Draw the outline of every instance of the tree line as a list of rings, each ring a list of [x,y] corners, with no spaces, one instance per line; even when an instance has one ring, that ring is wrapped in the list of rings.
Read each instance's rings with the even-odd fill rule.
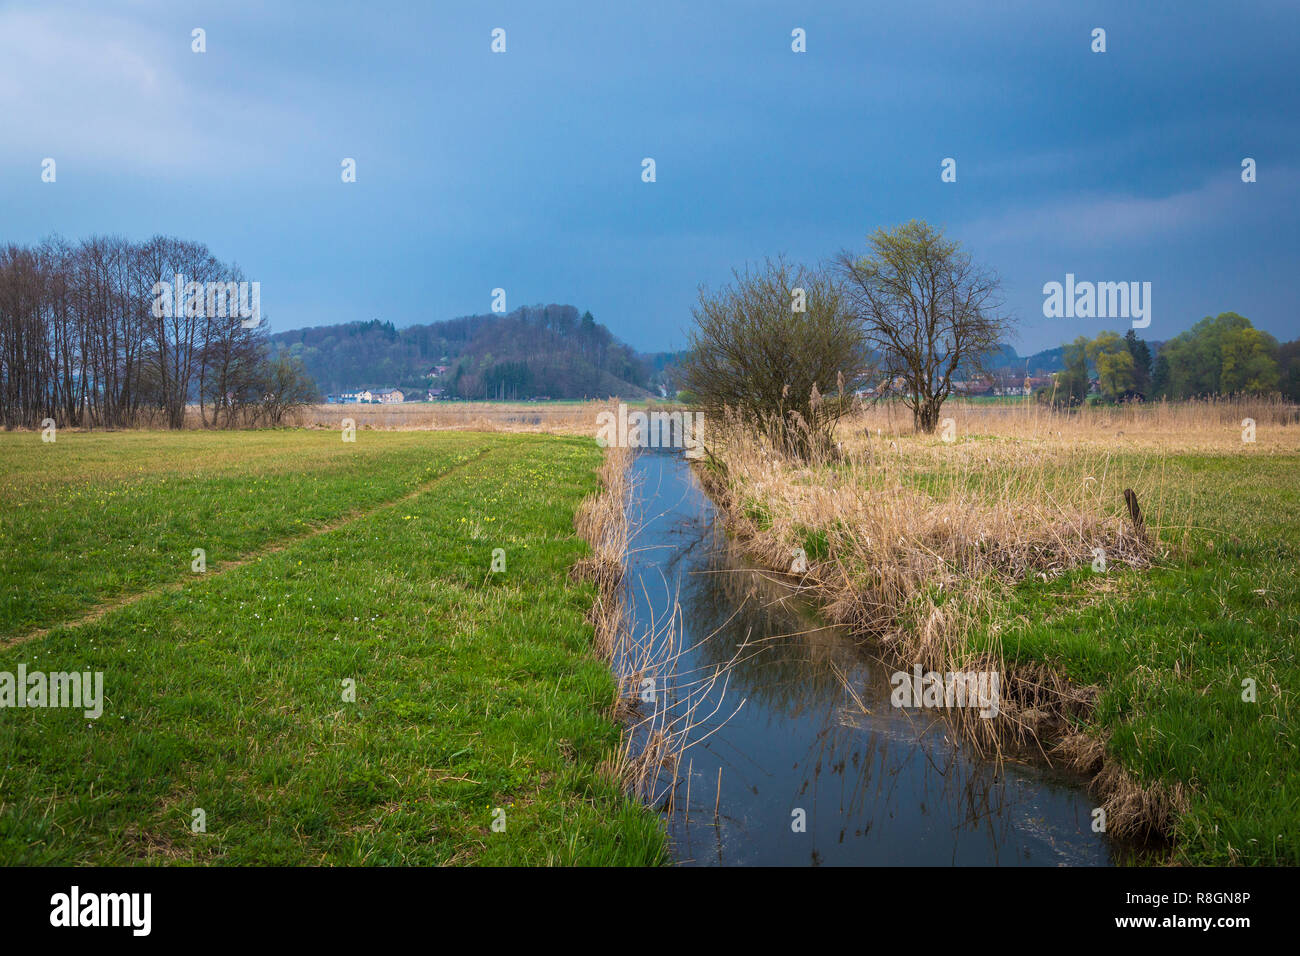
[[[1277,393],[1293,401],[1300,400],[1300,340],[1282,344],[1237,313],[1229,312],[1203,319],[1187,331],[1153,348],[1131,329],[1122,337],[1110,330],[1091,338],[1080,336],[1064,348],[1063,370],[1055,374],[1052,385],[1042,387],[1035,393],[1040,401],[1060,406],[1077,406],[1088,400],[1091,384],[1095,380],[1100,401],[1114,402],[1137,400],[1177,400],[1225,395],[1263,395]]]
[[[185,426],[188,406],[195,405],[204,428],[280,423],[290,408],[316,399],[316,388],[297,361],[269,354],[265,320],[246,324],[222,298],[220,309],[213,310],[209,283],[232,290],[247,280],[239,266],[220,262],[203,243],[159,235],[138,243],[116,236],[93,236],[74,243],[56,235],[33,247],[11,244],[0,248],[0,421],[6,428],[35,426],[48,417],[61,426],[123,427],[159,423],[175,429]],[[159,294],[162,282],[170,288],[176,275],[184,276],[184,288],[173,309],[172,296]]]

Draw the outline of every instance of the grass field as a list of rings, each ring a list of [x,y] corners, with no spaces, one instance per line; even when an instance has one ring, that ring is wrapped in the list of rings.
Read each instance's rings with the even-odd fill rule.
[[[1086,566],[1046,582],[1032,579],[1019,585],[1003,613],[1002,647],[1012,661],[1047,661],[1075,683],[1103,688],[1092,717],[1093,733],[1138,781],[1186,788],[1187,805],[1174,830],[1176,859],[1192,864],[1300,864],[1300,581],[1294,572],[1300,556],[1300,455],[1186,454],[1171,455],[1161,468],[1167,552],[1148,570],[1114,567],[1099,575]],[[1111,461],[1120,485],[1131,484],[1150,463],[1144,455],[1118,455]],[[1255,701],[1243,700],[1244,680],[1254,683]]]
[[[0,672],[103,672],[105,701],[98,720],[77,709],[0,708],[0,863],[653,864],[668,860],[663,827],[606,769],[622,738],[610,714],[616,686],[587,620],[596,592],[569,572],[590,550],[574,533],[574,511],[597,487],[601,454],[589,438],[515,431],[513,418],[488,431],[363,427],[351,444],[332,431],[62,433],[49,445],[36,433],[0,434]],[[1012,674],[1044,667],[1089,693],[1086,711],[1065,713],[1070,751],[1051,752],[1054,762],[1090,753],[1123,778],[1097,795],[1120,832],[1125,818],[1167,825],[1171,846],[1146,860],[1199,864],[1300,864],[1300,776],[1296,690],[1300,685],[1300,432],[1291,409],[1222,405],[1048,413],[1030,406],[952,404],[952,439],[914,435],[896,408],[873,409],[842,424],[840,455],[810,465],[786,460],[752,439],[717,428],[718,473],[734,492],[733,523],[779,566],[792,547],[804,548],[833,617],[883,635],[897,652],[925,662],[994,660]],[[1135,489],[1152,539],[1137,551],[1120,491]],[[1259,420],[1255,442],[1242,442],[1241,416]],[[495,548],[504,550],[506,570],[491,571]],[[204,549],[205,571],[194,572],[194,549]],[[1031,708],[1006,711],[1029,723]]]
[[[461,401],[411,402],[396,404],[320,404],[301,407],[293,412],[293,425],[310,428],[338,429],[344,418],[353,420],[359,429],[420,429],[562,433],[591,436],[596,415],[606,407],[606,402],[575,400],[551,400],[535,402]],[[191,425],[197,428],[199,419],[197,409],[191,409]]]
[[[621,737],[609,714],[615,687],[608,666],[591,653],[593,587],[571,583],[567,570],[589,550],[573,533],[574,509],[595,489],[600,453],[591,441],[542,435],[360,431],[353,445],[335,431],[62,433],[49,445],[35,433],[0,434],[0,672],[103,672],[105,709],[96,721],[76,709],[0,709],[0,863],[447,864],[650,864],[665,860],[663,826],[600,768]],[[490,572],[495,548],[505,550],[505,572]],[[192,571],[194,548],[206,551],[206,571]]]
[[[954,404],[951,437],[911,435],[894,410],[873,410],[840,426],[841,457],[809,466],[784,460],[739,434],[725,444],[718,470],[755,538],[751,545],[778,568],[795,546],[804,548],[813,567],[808,584],[822,592],[835,616],[879,634],[905,659],[931,664],[993,660],[1011,671],[1045,666],[1079,688],[1096,688],[1082,716],[1070,713],[1065,735],[1093,774],[1105,761],[1125,780],[1097,797],[1113,818],[1157,823],[1168,808],[1170,848],[1153,859],[1190,864],[1300,864],[1300,579],[1300,432],[1289,409],[1222,406],[1105,410],[1070,416]],[[1121,491],[1134,488],[1153,540],[1150,550],[1134,554],[1132,528]],[[1242,417],[1258,416],[1257,440],[1243,443]],[[1037,717],[1026,708],[1011,720]],[[1095,562],[1098,546],[1109,562]]]

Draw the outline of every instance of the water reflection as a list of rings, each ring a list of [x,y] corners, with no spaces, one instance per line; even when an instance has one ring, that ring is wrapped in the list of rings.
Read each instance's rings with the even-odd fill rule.
[[[674,660],[654,676],[669,710],[695,705],[697,715],[715,714],[689,731],[694,744],[677,769],[673,811],[667,824],[682,864],[1105,865],[1112,861],[1105,837],[1091,832],[1092,801],[1077,784],[1040,768],[978,759],[956,740],[935,711],[899,710],[889,704],[889,669],[840,629],[821,625],[786,579],[747,568],[716,523],[713,509],[679,454],[642,452],[633,463],[634,491],[628,514],[635,534],[629,565],[629,606],[644,640],[676,642]],[[726,697],[707,677],[721,669],[727,673]]]

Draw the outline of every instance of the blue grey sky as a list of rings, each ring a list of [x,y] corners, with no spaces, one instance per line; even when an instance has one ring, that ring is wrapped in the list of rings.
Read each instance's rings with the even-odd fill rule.
[[[200,240],[262,285],[262,306],[275,330],[377,318],[403,325],[489,311],[494,287],[506,288],[508,305],[571,302],[646,351],[683,346],[698,285],[725,282],[733,266],[780,253],[810,263],[863,244],[869,230],[916,217],[940,224],[1003,277],[1008,309],[1021,321],[1015,346],[1026,353],[1127,321],[1044,319],[1042,285],[1073,272],[1079,280],[1152,282],[1151,339],[1167,339],[1205,315],[1233,309],[1284,340],[1300,335],[1294,284],[1300,269],[1300,82],[1300,5],[1294,2],[990,3],[601,2],[427,3],[59,2],[0,3],[0,241],[31,243],[48,234],[118,233],[138,240],[159,232]],[[357,183],[341,183],[342,158],[356,158]],[[1241,182],[1242,158],[1257,160],[1257,183]],[[957,182],[940,182],[943,158],[957,160]],[[57,160],[57,182],[41,182],[43,158]],[[506,30],[506,53],[490,51],[492,29]],[[1106,29],[1106,53],[1091,52],[1093,28]],[[205,29],[207,53],[191,52],[193,28]],[[655,158],[657,182],[642,182],[642,158]],[[806,30],[806,53],[792,52],[792,29]]]

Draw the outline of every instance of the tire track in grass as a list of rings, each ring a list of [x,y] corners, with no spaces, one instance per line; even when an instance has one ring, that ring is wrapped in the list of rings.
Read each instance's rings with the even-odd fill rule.
[[[216,578],[245,565],[282,551],[295,545],[354,523],[411,500],[431,489],[458,472],[498,450],[498,446],[486,446],[474,450],[467,459],[454,464],[445,471],[407,493],[365,510],[351,512],[329,523],[304,533],[278,539],[270,545],[223,564],[217,570],[203,573],[203,579]],[[12,647],[40,639],[60,628],[75,629],[94,622],[113,612],[132,605],[148,597],[174,592],[196,582],[189,578],[127,595],[98,605],[88,612],[76,618],[33,630],[7,639],[0,639],[0,648]]]
[[[51,471],[81,470],[75,443],[65,461],[11,455],[13,441],[0,441],[0,472],[13,456],[32,476],[31,492],[18,500],[7,494],[0,478],[0,641],[72,620],[102,604],[189,577],[193,544],[204,545],[212,567],[361,510],[376,507],[438,474],[460,455],[494,442],[484,436],[439,436],[412,432],[377,435],[358,446],[329,442],[325,434],[279,433],[280,461],[273,474],[264,462],[247,461],[243,470],[221,464],[246,457],[248,443],[267,439],[225,435],[219,460],[205,453],[193,432],[165,436],[167,455],[189,448],[189,466],[136,481],[138,456],[155,454],[128,441],[98,450],[101,458],[112,454],[117,477],[67,486],[56,492],[42,489],[41,479]]]
[[[295,545],[206,587],[159,595],[80,631],[61,629],[35,648],[47,672],[77,667],[110,675],[103,722],[90,727],[76,711],[27,711],[0,725],[0,749],[11,766],[0,855],[27,864],[215,863],[220,865],[649,863],[664,861],[662,825],[601,771],[603,757],[619,743],[619,729],[606,712],[615,687],[607,666],[590,653],[589,590],[573,584],[567,569],[587,550],[573,532],[573,512],[593,487],[594,450],[548,439],[545,445],[514,441],[457,469],[419,498]],[[508,550],[509,571],[488,575],[489,549]],[[204,808],[210,828],[199,837],[190,828],[193,808]],[[489,829],[496,807],[509,814],[509,834]],[[355,681],[356,699],[342,704],[340,680]]]

